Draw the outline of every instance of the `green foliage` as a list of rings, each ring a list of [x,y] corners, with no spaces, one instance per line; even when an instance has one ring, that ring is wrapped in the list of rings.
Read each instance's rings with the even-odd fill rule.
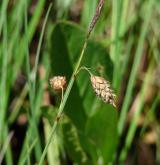
[[[71,120],[77,129],[77,133],[84,134],[79,137],[81,142],[85,143],[86,147],[91,145],[92,147],[92,151],[87,151],[94,161],[98,162],[99,157],[103,157],[102,160],[105,163],[111,160],[113,155],[116,144],[117,138],[117,123],[116,110],[110,106],[106,106],[100,101],[96,101],[97,99],[92,89],[88,73],[83,73],[81,70],[76,76],[76,80],[66,104],[65,109],[65,113]],[[74,24],[62,22],[57,24],[54,28],[51,37],[50,59],[51,61],[51,72],[55,75],[59,75],[66,76],[68,81],[73,71],[72,67],[73,68],[82,48],[85,34],[84,31]],[[112,70],[113,66],[109,56],[105,48],[98,43],[90,39],[88,46],[84,55],[84,60],[82,61],[82,65],[90,67],[98,74],[106,75],[111,81],[112,75]],[[70,153],[71,157],[75,161],[73,158],[77,157]],[[93,147],[90,143],[91,140],[95,144]],[[95,145],[97,140],[102,143]],[[70,133],[68,138],[72,138],[72,134]],[[93,133],[97,137],[92,138]],[[71,149],[67,149],[72,152],[74,147]],[[82,130],[86,129],[86,133]],[[91,153],[95,150],[95,154]],[[69,125],[65,127],[68,129]],[[85,150],[89,150],[86,148],[85,146]],[[70,147],[69,143],[67,146]],[[94,157],[96,153],[96,158]]]
[[[78,131],[75,126],[74,125],[70,120],[66,118],[62,124],[63,132],[64,147],[66,148],[67,152],[67,153],[69,156],[72,161],[73,159],[73,162],[83,164],[91,164],[91,160],[89,160],[89,159],[86,152],[85,152],[80,143],[81,137],[79,135]],[[80,130],[79,130],[80,133],[82,131]]]

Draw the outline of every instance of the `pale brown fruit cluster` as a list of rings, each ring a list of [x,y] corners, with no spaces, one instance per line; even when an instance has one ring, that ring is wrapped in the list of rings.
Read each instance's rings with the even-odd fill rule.
[[[104,77],[95,76],[91,75],[90,79],[94,90],[97,96],[101,99],[106,103],[112,104],[115,108],[116,107],[116,103],[115,98],[116,96],[113,91],[110,87],[110,83],[103,78]]]
[[[65,88],[66,88],[67,83],[66,78],[67,77],[61,76],[56,76],[50,79],[50,84],[52,88],[56,91],[60,91]]]

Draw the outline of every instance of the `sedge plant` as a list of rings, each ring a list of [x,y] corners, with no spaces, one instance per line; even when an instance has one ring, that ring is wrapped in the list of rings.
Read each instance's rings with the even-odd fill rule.
[[[68,98],[73,85],[75,80],[75,75],[76,77],[77,72],[80,68],[82,59],[83,59],[85,50],[87,46],[88,42],[88,40],[93,29],[100,15],[101,11],[102,8],[104,4],[104,0],[100,0],[98,5],[97,6],[95,14],[90,24],[85,40],[82,50],[76,65],[73,73],[70,80],[62,101],[60,105],[58,110],[56,119],[52,127],[52,128],[48,141],[45,146],[44,151],[43,149],[43,153],[38,164],[41,165],[43,164],[43,161],[47,152],[49,146],[54,136],[54,134],[56,130],[57,126],[59,122],[64,109],[66,103]]]

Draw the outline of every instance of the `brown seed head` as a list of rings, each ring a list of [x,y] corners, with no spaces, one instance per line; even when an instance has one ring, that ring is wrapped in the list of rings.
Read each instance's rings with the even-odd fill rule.
[[[60,91],[65,88],[66,88],[67,82],[66,81],[66,77],[62,76],[56,76],[50,79],[50,84],[52,88],[56,91]]]
[[[112,104],[115,108],[116,107],[116,103],[115,98],[116,96],[113,91],[110,87],[110,83],[103,78],[104,77],[94,76],[92,75],[90,78],[93,88],[97,96],[100,98],[106,103]]]
[[[92,20],[89,27],[88,32],[88,36],[89,36],[93,29],[99,17],[103,6],[105,1],[103,0],[99,0],[99,2],[96,8],[96,10]]]

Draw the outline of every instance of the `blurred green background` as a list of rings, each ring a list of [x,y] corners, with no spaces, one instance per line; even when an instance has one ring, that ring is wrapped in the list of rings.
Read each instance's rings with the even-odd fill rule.
[[[84,71],[80,71],[77,76],[66,104],[64,108],[64,112],[45,157],[44,164],[55,165],[79,165],[83,164],[90,165],[107,165],[118,164],[149,165],[160,164],[160,54],[160,0],[105,0],[101,14],[91,35],[81,65],[90,68],[91,72],[95,75],[103,77],[110,82],[117,96],[118,106],[116,110],[112,105],[106,104],[98,98],[96,96],[91,86],[89,74]],[[70,79],[83,46],[89,25],[95,13],[98,0],[55,0],[51,1],[39,0],[1,0],[0,3],[0,164],[12,165],[15,164],[38,164],[54,123],[61,100],[61,93],[56,92],[49,86],[49,79],[54,76],[66,76],[68,83]]]

